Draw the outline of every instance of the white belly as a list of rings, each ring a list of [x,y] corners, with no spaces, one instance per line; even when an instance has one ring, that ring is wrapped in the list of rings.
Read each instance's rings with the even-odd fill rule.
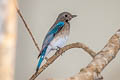
[[[62,48],[64,46],[68,39],[68,36],[64,36],[66,37],[57,38],[59,39],[54,39],[50,44],[50,45],[52,48],[53,49]]]
[[[57,50],[58,48],[62,48],[64,46],[68,39],[68,36],[64,36],[66,37],[58,38],[57,40],[55,39],[51,42],[47,49],[45,56],[47,56],[50,51],[53,50]]]

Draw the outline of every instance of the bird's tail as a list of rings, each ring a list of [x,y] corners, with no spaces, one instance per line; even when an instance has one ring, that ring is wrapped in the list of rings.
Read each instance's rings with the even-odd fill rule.
[[[40,58],[36,69],[36,73],[38,71],[41,64],[45,56],[45,55],[47,48],[46,46],[40,53]]]

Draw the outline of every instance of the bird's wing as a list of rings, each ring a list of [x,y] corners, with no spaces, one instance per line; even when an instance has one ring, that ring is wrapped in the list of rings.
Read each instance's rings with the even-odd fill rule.
[[[54,27],[49,30],[43,42],[42,48],[43,50],[46,46],[50,45],[49,44],[53,39],[56,34],[61,30],[64,25],[64,22],[58,22],[58,23],[54,25]],[[42,54],[40,53],[38,57]]]

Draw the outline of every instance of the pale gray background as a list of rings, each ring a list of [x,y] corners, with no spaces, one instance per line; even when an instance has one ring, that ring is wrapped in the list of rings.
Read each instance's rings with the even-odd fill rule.
[[[41,49],[42,42],[48,30],[53,24],[57,17],[60,12],[66,11],[70,12],[73,14],[77,14],[78,16],[71,21],[71,32],[69,38],[69,40],[67,44],[74,42],[81,42],[86,44],[91,48],[97,52],[101,50],[107,42],[110,37],[116,32],[116,30],[120,28],[120,0],[19,0],[18,2],[22,13],[23,13],[25,19],[29,25],[32,31],[35,38],[39,44],[39,45]],[[15,80],[28,80],[35,71],[37,63],[38,59],[37,61],[38,52],[31,39],[27,31],[24,26],[22,21],[18,18],[18,39],[17,44],[16,65],[16,71]],[[49,78],[66,78],[71,76],[79,72],[81,68],[85,67],[92,60],[90,56],[87,53],[80,49],[72,49],[64,53],[62,57],[60,57],[42,73],[36,80],[41,80]],[[120,51],[119,53],[115,59],[106,67],[102,73],[102,76],[103,74],[105,80],[120,80]],[[54,55],[54,51],[50,53]],[[45,63],[45,62],[46,61],[42,62]]]

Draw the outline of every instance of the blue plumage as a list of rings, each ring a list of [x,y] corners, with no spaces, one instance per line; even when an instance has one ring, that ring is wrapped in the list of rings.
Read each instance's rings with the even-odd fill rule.
[[[64,26],[64,22],[58,22],[54,27],[54,28],[49,31],[48,34],[48,35],[57,33],[57,32],[60,28]]]
[[[56,26],[64,26],[64,22],[61,21],[57,23]]]
[[[36,72],[37,72],[41,64],[45,57],[50,51],[59,48],[57,47],[62,47],[65,43],[67,39],[67,37],[69,33],[69,26],[70,28],[69,22],[74,16],[75,18],[75,15],[71,15],[71,14],[67,12],[64,12],[60,14],[57,19],[55,23],[52,27],[52,29],[51,27],[47,34],[43,42],[42,48],[40,54],[38,55],[38,59],[40,57],[37,67]]]
[[[50,29],[46,36],[44,40],[43,45],[42,47],[46,47],[53,39],[55,35],[59,30],[60,29],[62,29],[60,28],[64,26],[64,22],[59,22],[51,29]]]
[[[57,33],[59,30],[60,29],[64,26],[64,22],[58,22],[52,29],[51,28],[49,32],[48,32],[46,37],[50,36],[48,35],[53,35]],[[44,43],[43,42],[43,44],[44,44]]]
[[[42,50],[40,58],[37,66],[36,70],[37,72],[39,68],[45,56],[45,55],[47,48],[47,47]]]
[[[43,46],[43,48],[47,46],[48,46],[48,45],[53,39],[56,33],[59,33],[57,32],[61,30],[60,29],[64,26],[64,22],[60,22],[62,21],[58,22],[55,26],[52,26],[54,27],[50,29],[45,38],[43,42],[42,48]],[[39,57],[39,56],[38,55],[38,57]]]

